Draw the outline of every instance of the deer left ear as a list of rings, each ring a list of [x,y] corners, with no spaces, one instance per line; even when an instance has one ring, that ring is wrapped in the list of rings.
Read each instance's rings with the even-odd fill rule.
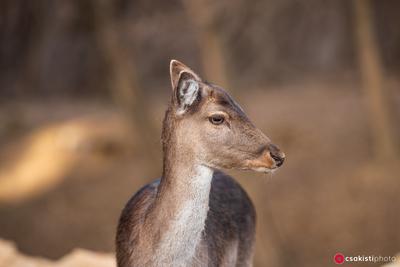
[[[170,66],[170,70],[171,82],[176,105],[177,105],[177,112],[181,114],[185,113],[201,96],[200,88],[201,86],[201,81],[200,77],[189,68],[182,63],[176,60],[172,60]]]

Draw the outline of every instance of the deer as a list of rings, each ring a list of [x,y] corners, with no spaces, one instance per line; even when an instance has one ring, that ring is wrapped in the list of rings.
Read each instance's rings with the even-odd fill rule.
[[[184,64],[176,60],[170,60],[170,75],[172,90],[170,101],[163,121],[162,136],[163,166],[161,178],[144,186],[126,203],[119,220],[116,238],[116,255],[118,267],[167,266],[252,266],[255,242],[256,213],[253,203],[243,188],[232,178],[220,169],[229,169],[252,170],[258,172],[271,173],[281,166],[285,159],[285,155],[262,131],[255,127],[243,110],[223,88],[206,81]]]

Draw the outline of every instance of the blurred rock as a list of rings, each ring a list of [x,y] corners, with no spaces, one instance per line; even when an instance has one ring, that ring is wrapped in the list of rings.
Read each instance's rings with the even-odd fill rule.
[[[115,266],[115,261],[114,257],[110,254],[93,252],[81,249],[76,249],[69,254],[62,258],[55,266],[60,267],[87,267],[91,266],[95,267],[108,267]]]
[[[76,249],[69,254],[68,254],[58,261],[52,261],[41,258],[33,257],[26,256],[18,252],[13,243],[9,241],[1,240],[0,238],[0,267],[115,267],[115,260],[113,254],[101,253],[93,252],[82,249]]]
[[[396,258],[396,260],[394,262],[383,265],[382,267],[400,267],[400,253],[395,256]]]

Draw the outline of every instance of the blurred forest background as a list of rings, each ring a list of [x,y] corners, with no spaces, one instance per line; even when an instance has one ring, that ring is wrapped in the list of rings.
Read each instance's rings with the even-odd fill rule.
[[[246,172],[231,172],[245,188],[256,205],[258,220],[255,266],[331,266],[333,254],[393,256],[400,251],[400,163],[399,159],[400,77],[400,2],[393,0],[370,1],[366,0],[253,0],[174,0],[170,1],[82,0],[1,0],[0,5],[0,238],[14,241],[23,253],[56,259],[77,247],[100,251],[112,252],[117,221],[122,208],[131,195],[144,184],[159,176],[161,172],[160,128],[170,91],[169,60],[175,58],[190,66],[208,80],[224,86],[243,107],[249,116],[288,156],[283,168],[272,177]],[[379,266],[360,263],[351,266]]]

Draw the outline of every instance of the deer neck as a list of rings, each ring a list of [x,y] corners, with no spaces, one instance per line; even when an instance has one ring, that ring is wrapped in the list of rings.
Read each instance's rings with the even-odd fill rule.
[[[201,239],[201,235],[204,228],[209,206],[209,197],[213,172],[211,168],[197,163],[190,149],[183,148],[175,142],[171,142],[171,146],[164,150],[164,165],[163,176],[160,183],[155,203],[154,202],[152,221],[156,227],[155,258],[159,266],[171,265],[176,266],[183,266],[190,265]]]

